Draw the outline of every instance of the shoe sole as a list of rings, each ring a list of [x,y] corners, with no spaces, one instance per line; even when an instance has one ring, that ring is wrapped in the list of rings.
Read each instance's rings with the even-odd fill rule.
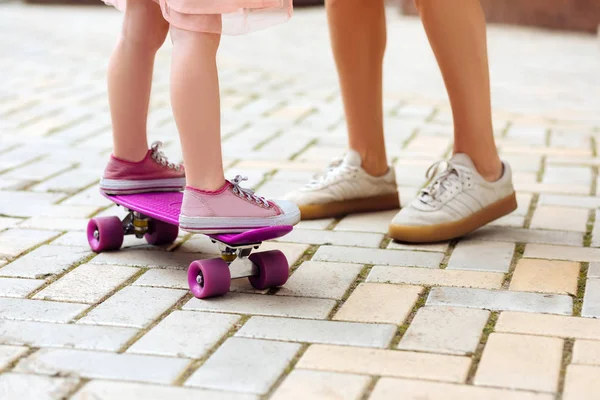
[[[300,220],[300,216],[297,211],[293,213],[271,217],[259,217],[255,218],[249,217],[189,217],[184,215],[180,215],[179,220],[179,226],[182,230],[193,233],[213,234],[226,233],[239,233],[255,229],[273,226],[296,225]]]
[[[517,207],[516,195],[514,193],[484,208],[468,217],[458,221],[428,226],[406,226],[391,224],[389,230],[389,236],[395,240],[403,242],[414,243],[425,243],[445,241],[463,236],[489,223],[514,211]]]
[[[309,220],[336,217],[348,214],[363,212],[384,211],[384,210],[399,209],[400,205],[399,194],[395,193],[351,200],[337,201],[324,204],[309,205],[299,206],[302,220]]]
[[[185,178],[172,178],[149,180],[115,180],[102,178],[100,181],[100,189],[107,194],[115,195],[124,194],[131,194],[148,192],[167,191],[182,191],[185,187]]]

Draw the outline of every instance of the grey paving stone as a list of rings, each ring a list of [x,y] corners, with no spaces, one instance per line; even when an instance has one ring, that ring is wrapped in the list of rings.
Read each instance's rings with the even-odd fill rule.
[[[370,347],[386,347],[395,334],[396,326],[388,324],[374,324],[310,320],[264,317],[252,317],[235,335],[241,337],[299,342],[333,344]]]
[[[384,236],[383,234],[375,233],[355,232],[335,231],[296,229],[278,241],[288,242],[327,245],[334,245],[345,246],[378,248]]]
[[[35,295],[34,298],[39,299],[45,299],[59,301],[75,302],[92,304],[99,301],[114,290],[120,285],[139,271],[137,268],[126,267],[122,266],[102,266],[89,264],[85,264],[77,267]]]
[[[257,340],[233,337],[228,339],[185,383],[186,386],[193,386],[258,394],[265,394],[276,381],[300,349],[300,344]]]
[[[121,382],[93,380],[85,385],[70,399],[75,400],[126,400],[137,399],[170,400],[174,399],[181,400],[197,400],[201,399],[220,400],[258,400],[258,396],[247,394],[236,393],[194,388],[188,388],[127,382]]]
[[[560,246],[536,245],[528,244],[525,249],[524,257],[531,258],[536,258],[554,260],[581,261],[582,262],[596,262],[600,261],[600,249],[598,248],[579,247],[571,246]]]
[[[228,295],[208,300],[201,300],[194,298],[191,299],[181,308],[185,310],[222,312],[231,313],[302,318],[326,319],[329,314],[336,304],[335,300],[295,297],[290,297],[254,294],[230,293]]]
[[[586,284],[583,306],[581,314],[584,317],[589,317],[600,318],[600,279],[595,278],[593,279],[587,279]]]
[[[0,319],[29,321],[67,323],[75,317],[87,309],[88,305],[69,303],[64,303],[49,301],[14,298],[0,298]]]
[[[44,278],[48,276],[58,274],[66,270],[70,267],[88,257],[92,254],[91,250],[80,247],[71,247],[51,245],[44,245],[34,250],[0,269],[0,275],[5,276],[31,278]]]
[[[111,325],[142,328],[149,324],[183,297],[186,293],[185,291],[172,289],[139,287],[130,286],[121,290],[106,300],[90,312],[83,318],[78,321],[78,324],[105,325]]]
[[[560,206],[578,208],[576,207],[583,208],[593,209],[600,208],[600,198],[595,196],[571,195],[562,195],[542,194],[539,198],[539,205],[548,206]]]
[[[44,284],[44,280],[29,279],[11,278],[0,278],[0,297],[17,297],[21,298],[26,296]]]
[[[544,183],[557,184],[589,184],[592,180],[592,173],[591,168],[587,167],[571,166],[558,166],[550,165],[545,168],[544,175],[542,182]]]
[[[362,269],[361,265],[346,263],[320,262],[311,261],[305,261],[296,269],[286,284],[277,291],[276,295],[326,298],[341,300],[359,274]]]
[[[427,305],[436,306],[449,306],[473,308],[478,308],[490,310],[497,310],[532,312],[571,315],[572,311],[572,301],[571,296],[536,293],[518,292],[514,292],[503,290],[492,290],[465,288],[434,287],[431,291],[426,303]]]
[[[352,248],[337,246],[321,246],[314,255],[312,259],[316,261],[339,262],[345,262],[363,264],[370,264],[400,266],[416,266],[423,267],[438,268],[443,258],[443,254],[432,252],[412,251],[375,249]]]
[[[0,343],[11,345],[25,345],[33,347],[63,347],[95,350],[116,351],[138,333],[137,329],[114,327],[105,327],[70,324],[63,324],[23,321],[0,320]]]
[[[495,242],[473,241],[460,241],[455,248],[450,257],[447,269],[463,269],[485,271],[508,272],[513,255],[515,246],[511,243]]]
[[[137,286],[162,287],[178,289],[188,289],[187,274],[187,270],[165,269],[150,269],[132,283],[132,285]]]
[[[22,360],[15,366],[15,371],[21,372],[50,375],[63,374],[88,378],[135,381],[168,384],[172,383],[187,366],[189,361],[184,359],[128,354],[118,354],[102,352],[62,349],[43,349]]]
[[[504,280],[504,274],[495,272],[487,272],[463,270],[438,269],[428,268],[400,267],[374,266],[367,277],[366,282],[391,283],[403,283],[428,286],[446,286],[469,287],[492,289],[500,289]]]
[[[210,258],[211,256],[193,253],[173,252],[162,251],[158,248],[148,249],[128,248],[124,248],[117,252],[108,252],[102,253],[93,258],[89,262],[94,264],[135,266],[147,268],[167,267],[174,268],[187,269],[192,261],[197,259]]]
[[[589,264],[588,272],[587,277],[590,278],[600,278],[600,262],[594,262]]]
[[[388,232],[390,222],[398,210],[390,210],[390,211],[356,214],[344,217],[335,227],[334,230],[337,231],[372,232],[384,234]]]
[[[515,243],[531,243],[542,244],[580,246],[583,242],[583,234],[576,232],[570,232],[543,230],[494,226],[488,226],[477,230],[466,237],[470,239],[489,241],[497,241]]]
[[[201,358],[239,321],[240,317],[232,315],[198,312],[174,311],[132,345],[126,352],[135,353],[178,357]]]
[[[4,369],[11,363],[27,352],[29,348],[22,346],[0,345],[0,369]]]
[[[478,345],[480,337],[490,315],[490,311],[463,308],[443,307],[425,307],[418,310],[416,315],[398,345],[399,349],[462,355],[466,355],[474,353]]]
[[[0,232],[0,257],[10,258],[11,257],[16,257],[29,249],[48,241],[54,237],[58,236],[60,232],[56,231],[34,230],[13,228]]]
[[[9,372],[4,372],[0,377],[0,398],[10,400],[10,399],[29,400],[54,400],[63,398],[78,384],[79,380],[72,377],[65,378],[61,377],[52,377],[28,374]]]
[[[87,239],[86,235],[83,233],[87,228],[88,218],[67,218],[69,217],[56,218],[40,216],[34,216],[26,220],[19,225],[20,228],[38,229],[44,229],[53,230],[58,229],[74,231],[79,231],[79,235],[80,235]]]

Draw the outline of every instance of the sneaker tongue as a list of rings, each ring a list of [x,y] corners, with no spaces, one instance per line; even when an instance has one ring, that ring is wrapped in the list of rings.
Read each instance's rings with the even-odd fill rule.
[[[359,153],[351,149],[349,149],[344,158],[342,163],[353,167],[360,167],[362,163],[362,161],[361,157]]]
[[[475,169],[474,165],[471,159],[467,154],[461,153],[456,153],[450,160],[451,164],[462,166],[467,168],[471,170]]]

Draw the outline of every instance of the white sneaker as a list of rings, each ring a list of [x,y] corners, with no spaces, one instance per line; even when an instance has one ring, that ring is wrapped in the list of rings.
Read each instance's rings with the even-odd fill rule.
[[[428,170],[427,177],[432,180],[410,205],[402,209],[393,219],[388,234],[395,240],[407,242],[432,242],[448,240],[462,236],[492,221],[508,214],[517,208],[516,198],[512,182],[512,173],[509,165],[503,161],[503,174],[496,182],[488,182],[478,173],[470,157],[465,154],[455,154],[447,163],[447,168],[439,174],[438,170],[443,162],[434,163]]]
[[[370,175],[361,167],[362,161],[360,156],[355,150],[349,150],[343,160],[334,161],[324,175],[312,181],[304,187],[287,195],[286,199],[297,204],[301,212],[301,216],[303,220],[333,217],[353,213],[386,210],[399,208],[399,198],[394,171],[391,166],[385,175],[378,177]]]

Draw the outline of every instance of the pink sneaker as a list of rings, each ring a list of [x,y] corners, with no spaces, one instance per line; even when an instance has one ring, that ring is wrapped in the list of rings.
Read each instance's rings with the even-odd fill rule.
[[[199,232],[207,234],[218,233],[238,233],[252,229],[271,226],[294,225],[300,221],[300,211],[296,205],[288,201],[270,201],[254,194],[251,190],[239,187],[240,182],[247,179],[237,175],[232,182],[227,181],[223,187],[213,192],[199,190],[188,186],[184,193],[183,202],[179,221],[181,229],[190,232]]]
[[[100,181],[100,189],[108,194],[126,194],[146,192],[165,191],[181,191],[185,186],[185,173],[183,165],[169,162],[163,153],[158,149],[162,146],[162,142],[154,142],[148,152],[144,159],[138,162],[131,162],[119,159],[111,155],[109,162]]]

